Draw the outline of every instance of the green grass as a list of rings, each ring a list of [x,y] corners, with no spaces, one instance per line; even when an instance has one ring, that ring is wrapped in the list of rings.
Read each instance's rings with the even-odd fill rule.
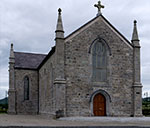
[[[8,104],[0,104],[0,114],[5,113],[7,113],[8,108]]]
[[[150,116],[150,101],[143,101],[142,106],[142,111],[143,115],[148,116]]]

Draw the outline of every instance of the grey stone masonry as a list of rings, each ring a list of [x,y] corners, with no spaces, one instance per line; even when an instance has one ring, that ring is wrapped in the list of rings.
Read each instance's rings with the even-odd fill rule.
[[[130,42],[125,39],[102,15],[97,17],[91,21],[66,38],[65,43],[65,71],[67,83],[66,95],[67,99],[67,116],[93,116],[93,100],[90,104],[90,99],[93,99],[93,96],[98,92],[102,94],[107,94],[106,100],[106,110],[107,116],[133,116],[133,74],[134,76],[133,67],[133,48]],[[109,46],[111,54],[107,54],[108,63],[107,72],[107,78],[106,82],[98,82],[92,81],[92,53],[88,53],[90,49],[94,43],[94,39],[95,40],[99,38],[105,40],[107,46]],[[137,101],[141,101],[137,97]]]
[[[59,7],[58,11],[59,11],[58,15],[58,19],[57,23],[56,32],[55,30],[56,35],[55,39],[56,45],[56,49],[55,58],[56,60],[55,59],[56,65],[56,70],[57,68],[56,76],[57,78],[55,79],[64,79],[64,39],[65,41],[64,37],[64,33],[62,21],[61,14],[61,10]]]
[[[10,114],[16,114],[16,95],[15,80],[15,70],[14,72],[15,58],[13,48],[13,44],[11,44],[10,54],[9,61],[9,87],[8,96],[9,94],[8,102],[8,106],[9,104],[8,109],[9,107],[8,112]]]
[[[140,46],[136,22],[134,20],[134,27],[131,42],[126,39],[118,30],[116,30],[102,14],[98,15],[87,23],[66,37],[64,37],[64,32],[62,18],[61,9],[58,9],[58,17],[55,34],[55,45],[47,55],[16,52],[13,51],[13,45],[11,45],[9,64],[9,113],[18,114],[36,114],[47,115],[51,117],[82,116],[108,116],[115,117],[128,116],[126,117],[135,116],[142,116],[142,90],[140,66]]]
[[[56,96],[56,115],[57,117],[57,113],[61,112],[62,114],[60,115],[65,116],[66,114],[66,84],[64,68],[64,54],[65,56],[64,51],[65,53],[64,44],[65,43],[64,34],[63,25],[61,15],[61,10],[59,7],[58,12],[59,12],[58,15],[58,20],[56,30],[56,39],[55,37],[56,45],[56,51],[55,55],[56,69],[55,71],[56,75],[54,83]]]
[[[15,68],[15,73],[16,93],[17,91],[16,96],[16,112],[19,114],[38,114],[38,99],[39,101],[38,92],[39,94],[38,89],[38,72],[33,70],[16,69]],[[24,79],[27,75],[29,79],[29,100],[25,100],[24,97]]]
[[[51,116],[55,115],[55,106],[56,108],[55,101],[56,101],[55,94],[55,87],[53,83],[54,83],[55,73],[55,62],[54,64],[55,57],[56,56],[52,55],[39,70],[39,114],[45,115],[46,114],[51,115]]]
[[[136,25],[137,21],[134,21],[134,26],[132,38],[132,43],[134,48],[133,51],[133,58],[134,62],[132,63],[134,63],[133,68],[134,66],[133,70],[134,69],[133,86],[133,100],[134,106],[133,111],[134,111],[133,115],[136,116],[142,116],[142,87],[141,80],[140,61],[140,45],[139,41],[140,41],[138,37],[137,27]]]

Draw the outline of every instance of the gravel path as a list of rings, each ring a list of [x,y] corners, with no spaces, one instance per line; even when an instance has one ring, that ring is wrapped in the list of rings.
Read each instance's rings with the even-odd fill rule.
[[[58,120],[56,120],[48,118],[43,117],[39,115],[35,116],[29,115],[14,115],[0,114],[0,126],[150,126],[150,117],[135,118],[113,117],[73,117],[61,118]]]

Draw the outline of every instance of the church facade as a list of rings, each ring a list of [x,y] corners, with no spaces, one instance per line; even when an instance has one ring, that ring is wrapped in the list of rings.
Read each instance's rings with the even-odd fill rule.
[[[58,117],[75,116],[142,116],[142,86],[140,78],[140,47],[136,23],[134,20],[134,28],[131,42],[126,39],[119,31],[115,29],[105,17],[101,13],[98,5],[98,12],[97,16],[81,27],[66,37],[64,37],[64,32],[61,14],[61,9],[58,10],[58,18],[56,30],[55,46],[50,51],[47,55],[29,53],[17,52],[13,50],[13,44],[11,44],[9,63],[9,106],[8,113],[13,114],[38,114],[54,116]]]

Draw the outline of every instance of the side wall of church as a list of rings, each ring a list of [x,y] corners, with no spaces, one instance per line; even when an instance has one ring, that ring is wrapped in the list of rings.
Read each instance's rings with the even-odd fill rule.
[[[39,114],[44,114],[53,115],[55,111],[55,92],[54,88],[55,90],[53,83],[54,78],[54,74],[55,70],[54,72],[55,67],[54,60],[54,55],[52,55],[45,63],[41,68],[39,71]]]
[[[65,72],[67,84],[66,92],[67,116],[93,116],[92,100],[92,96],[95,92],[100,90],[106,92],[110,96],[109,103],[106,104],[107,110],[106,114],[109,116],[129,116],[133,115],[133,91],[132,87],[133,81],[133,48],[118,34],[111,28],[107,24],[103,19],[98,18],[91,23],[81,32],[82,28],[77,34],[72,35],[72,37],[67,38],[65,42]],[[92,74],[92,56],[89,52],[90,47],[92,43],[98,36],[105,40],[109,46],[112,54],[107,56],[108,60],[107,81],[106,83],[100,82],[95,82],[91,80]]]
[[[15,78],[16,94],[16,110],[17,114],[37,114],[38,112],[38,72],[36,71],[31,70],[15,69]],[[24,78],[27,76],[29,79],[29,100],[25,100],[24,95]]]

